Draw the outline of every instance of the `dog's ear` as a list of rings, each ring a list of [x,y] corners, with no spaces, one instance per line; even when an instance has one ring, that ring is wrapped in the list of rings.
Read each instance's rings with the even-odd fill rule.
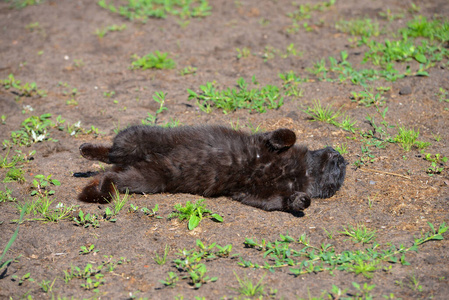
[[[294,132],[292,130],[284,128],[283,128],[267,133],[267,143],[270,148],[277,151],[286,150],[295,144],[296,140],[296,136]]]

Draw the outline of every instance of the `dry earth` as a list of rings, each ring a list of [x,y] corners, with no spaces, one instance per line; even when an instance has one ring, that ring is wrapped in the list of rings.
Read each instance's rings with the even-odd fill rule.
[[[265,298],[288,299],[319,297],[334,285],[345,290],[343,297],[403,298],[446,299],[449,292],[448,240],[430,241],[420,246],[418,252],[408,251],[405,256],[410,265],[383,263],[367,276],[342,270],[310,272],[295,277],[287,266],[271,271],[238,266],[239,258],[226,257],[204,261],[208,276],[219,278],[195,290],[188,279],[180,279],[174,287],[165,287],[160,281],[173,272],[181,277],[187,274],[176,269],[173,261],[181,249],[194,249],[197,238],[205,244],[233,245],[231,253],[260,264],[273,261],[263,257],[263,252],[244,245],[245,238],[272,241],[286,234],[297,239],[306,233],[312,245],[333,244],[336,252],[361,250],[374,245],[357,243],[340,233],[344,227],[362,225],[376,232],[380,250],[387,244],[411,246],[415,238],[430,230],[427,221],[437,226],[449,220],[449,169],[443,163],[441,173],[430,175],[426,172],[431,164],[415,146],[407,152],[397,143],[386,143],[384,148],[367,145],[360,133],[374,129],[366,117],[371,114],[379,123],[383,120],[375,105],[367,107],[350,99],[351,93],[364,90],[348,81],[340,82],[335,74],[328,75],[335,81],[323,81],[306,70],[320,60],[331,56],[340,59],[340,51],[348,51],[348,60],[355,68],[370,67],[361,63],[366,46],[352,47],[351,35],[335,29],[336,21],[362,18],[376,20],[384,31],[376,40],[394,39],[393,34],[417,15],[439,18],[449,16],[449,2],[442,0],[414,2],[420,9],[410,13],[411,1],[339,1],[324,10],[310,12],[311,18],[300,21],[297,32],[291,32],[292,19],[287,14],[299,9],[289,1],[231,1],[221,0],[211,1],[211,15],[203,18],[182,19],[173,15],[163,19],[150,18],[146,23],[131,21],[100,7],[94,0],[47,1],[20,9],[11,7],[11,2],[0,2],[0,79],[6,79],[10,73],[23,83],[36,82],[38,88],[48,92],[45,97],[23,95],[16,89],[0,86],[0,112],[7,117],[0,127],[0,140],[11,140],[11,132],[19,130],[25,118],[50,113],[53,123],[59,114],[71,126],[79,121],[84,129],[98,128],[100,134],[71,134],[53,127],[48,129],[48,140],[25,146],[14,145],[8,159],[18,150],[26,153],[35,150],[29,161],[21,164],[26,181],[1,183],[1,191],[11,190],[16,202],[7,201],[0,203],[0,250],[4,248],[18,225],[11,220],[20,218],[16,203],[30,203],[38,198],[32,197],[33,177],[39,173],[61,181],[61,186],[53,186],[52,209],[59,203],[76,206],[71,215],[77,216],[80,210],[102,215],[107,207],[78,202],[77,195],[88,180],[72,177],[73,172],[96,171],[101,167],[79,156],[78,146],[85,142],[110,143],[117,129],[136,124],[160,107],[153,99],[155,92],[164,91],[166,110],[157,116],[158,126],[177,119],[183,125],[208,124],[239,125],[242,130],[271,130],[285,126],[295,131],[300,143],[316,149],[330,145],[347,148],[346,158],[350,163],[344,187],[331,199],[314,199],[311,206],[300,216],[284,212],[267,212],[237,203],[227,198],[206,199],[207,207],[225,218],[222,224],[205,218],[195,230],[189,232],[186,221],[166,220],[176,203],[199,200],[200,196],[184,194],[131,195],[128,203],[118,215],[115,223],[101,220],[98,228],[77,226],[71,218],[54,222],[31,221],[40,216],[26,215],[16,240],[3,260],[18,258],[0,273],[0,299],[7,299],[75,299],[88,298],[125,299],[133,297],[146,297],[150,299],[243,298],[235,289],[239,286],[236,276],[249,278],[255,283],[263,277]],[[448,56],[426,70],[430,76],[407,76],[394,81],[377,80],[368,84],[373,87],[390,87],[378,104],[380,113],[388,106],[384,121],[393,126],[386,131],[394,137],[399,126],[419,130],[419,140],[431,143],[425,153],[449,155],[449,102],[439,101],[439,88],[449,90]],[[199,93],[199,86],[214,81],[218,90],[236,86],[237,78],[242,77],[249,83],[254,75],[261,86],[270,85],[283,86],[279,74],[289,71],[309,80],[296,84],[303,96],[285,96],[283,107],[262,113],[240,109],[226,114],[215,108],[209,113],[202,112],[193,100],[188,100],[187,88]],[[353,133],[324,122],[312,122],[304,110],[313,105],[315,99],[351,117],[359,130]],[[86,279],[76,278],[64,283],[64,272],[73,267],[98,266],[105,260],[117,260],[124,256],[127,261],[110,272],[102,268],[103,283],[95,289],[85,289]],[[131,70],[132,55],[142,56],[154,51],[167,52],[177,65],[173,70]],[[128,211],[130,204],[151,208],[159,204],[158,218]],[[95,31],[114,25],[127,25],[122,31],[109,31],[102,39]],[[170,247],[166,265],[158,265],[152,258],[162,254],[166,245]],[[353,286],[353,282],[376,287],[363,295]],[[389,11],[394,14],[403,13],[403,17],[390,21],[380,15]],[[94,245],[98,252],[80,255],[80,247]],[[420,65],[412,60],[397,65],[403,71],[408,64],[415,71]],[[366,146],[370,151],[370,159],[357,168],[355,163],[368,156],[362,152]],[[196,68],[195,74],[180,75],[181,70],[190,66]],[[49,281],[50,291],[44,293],[42,281]],[[4,179],[9,169],[0,170],[0,180]],[[20,279],[29,272],[34,281]],[[297,54],[287,50],[292,43]],[[5,148],[0,153],[4,158],[7,152]],[[308,30],[302,25],[308,21]]]

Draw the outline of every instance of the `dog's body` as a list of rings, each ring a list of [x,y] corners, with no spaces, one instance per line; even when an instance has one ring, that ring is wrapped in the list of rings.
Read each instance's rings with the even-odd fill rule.
[[[163,192],[196,194],[208,197],[228,196],[245,204],[267,210],[299,211],[309,207],[311,197],[331,197],[342,185],[345,177],[346,163],[343,157],[331,147],[310,152],[306,147],[295,145],[296,136],[290,129],[279,129],[272,132],[252,135],[219,126],[165,128],[146,126],[133,126],[119,133],[115,138],[111,147],[89,144],[80,145],[80,153],[89,160],[97,160],[113,165],[111,169],[104,172],[87,185],[79,196],[79,200],[91,202],[102,202],[110,200],[114,184],[120,192],[149,193],[158,193]]]

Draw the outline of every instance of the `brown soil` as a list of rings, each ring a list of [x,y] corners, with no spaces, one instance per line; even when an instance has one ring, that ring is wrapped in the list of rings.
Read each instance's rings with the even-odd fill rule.
[[[376,19],[381,11],[405,11],[411,4],[403,1],[339,1],[328,10],[312,13],[312,32],[301,29],[297,33],[285,34],[292,20],[286,15],[295,8],[290,1],[211,1],[212,15],[202,19],[190,19],[188,24],[173,16],[163,19],[150,19],[146,24],[127,20],[101,8],[92,0],[67,1],[48,1],[21,9],[11,9],[10,3],[0,2],[0,79],[5,79],[11,73],[23,82],[34,82],[49,94],[45,97],[17,97],[10,90],[0,87],[0,110],[7,118],[5,124],[0,126],[0,140],[10,139],[11,132],[19,129],[22,121],[32,115],[51,113],[54,121],[59,114],[71,124],[80,121],[83,128],[97,127],[103,134],[70,136],[67,132],[51,128],[49,136],[59,141],[46,141],[20,148],[24,152],[37,151],[32,160],[24,165],[26,182],[1,184],[11,189],[18,202],[30,202],[33,176],[37,174],[51,175],[62,183],[55,187],[54,204],[76,205],[85,212],[102,213],[106,207],[78,202],[76,196],[88,180],[72,177],[73,172],[95,171],[99,166],[80,157],[78,146],[85,142],[110,143],[116,128],[139,123],[159,107],[151,98],[156,91],[165,91],[167,109],[158,117],[158,125],[177,118],[183,125],[239,123],[243,130],[249,130],[248,123],[267,131],[286,126],[297,133],[299,142],[316,149],[331,145],[348,145],[347,161],[351,162],[343,188],[331,199],[315,199],[302,217],[283,212],[267,212],[237,203],[227,198],[206,199],[208,208],[224,217],[223,224],[205,218],[197,229],[189,231],[185,222],[165,219],[176,203],[198,200],[199,196],[183,194],[132,195],[129,203],[149,208],[159,204],[160,219],[120,211],[116,223],[102,221],[99,228],[77,227],[72,219],[51,223],[28,221],[21,224],[19,234],[5,258],[21,256],[0,274],[0,298],[18,299],[30,295],[35,299],[56,297],[125,299],[133,295],[157,299],[193,299],[197,296],[212,299],[238,297],[236,274],[242,278],[246,275],[255,283],[265,274],[266,292],[271,288],[279,290],[274,298],[292,299],[318,297],[323,290],[330,291],[333,284],[353,295],[357,292],[351,283],[377,285],[370,293],[377,299],[392,293],[397,297],[446,299],[449,293],[448,240],[432,241],[421,246],[418,253],[410,252],[405,256],[411,265],[394,264],[391,270],[376,270],[371,278],[342,271],[312,273],[295,277],[285,268],[272,272],[240,267],[236,258],[223,258],[205,262],[209,276],[219,279],[194,290],[187,280],[180,280],[174,288],[164,287],[160,282],[170,271],[179,274],[172,262],[178,250],[195,248],[195,240],[200,239],[206,244],[233,244],[233,253],[238,253],[245,259],[264,264],[262,253],[244,246],[245,238],[273,240],[286,233],[295,238],[306,232],[313,245],[332,243],[338,251],[364,249],[339,233],[343,226],[363,224],[377,232],[377,243],[412,246],[414,237],[429,229],[427,222],[438,224],[449,221],[449,173],[447,168],[431,177],[425,172],[430,165],[416,147],[407,153],[397,144],[389,144],[383,149],[371,147],[374,160],[358,169],[353,166],[362,154],[360,136],[321,122],[311,122],[303,110],[316,99],[348,114],[362,131],[371,129],[365,118],[369,114],[381,119],[375,107],[364,107],[350,100],[351,91],[360,91],[361,87],[347,83],[317,81],[305,71],[318,60],[329,56],[338,57],[346,49],[353,64],[360,62],[363,49],[350,47],[349,36],[337,31],[334,25],[337,20],[361,17]],[[394,82],[377,81],[374,86],[392,87],[386,95],[386,119],[389,124],[419,129],[421,141],[433,143],[425,152],[449,155],[449,104],[438,101],[436,94],[441,86],[449,91],[448,63],[445,59],[428,70],[430,77],[407,77]],[[199,86],[214,81],[221,87],[233,87],[240,76],[249,82],[254,74],[261,85],[283,85],[277,74],[291,71],[312,80],[301,84],[303,98],[286,97],[282,108],[262,114],[241,110],[225,115],[217,109],[208,114],[199,110],[193,101],[188,101],[188,88],[199,92]],[[96,292],[81,288],[82,279],[74,279],[66,285],[62,278],[71,265],[83,268],[88,263],[99,265],[104,255],[128,258],[129,262],[119,266],[111,273],[103,271],[105,281]],[[130,70],[132,54],[142,56],[157,50],[168,53],[178,66],[172,70]],[[0,203],[0,250],[4,248],[18,225],[10,220],[18,218],[19,213],[14,203]],[[423,16],[449,15],[449,3],[445,0],[417,1]],[[279,55],[265,61],[261,56],[268,46],[284,51],[292,42],[303,55],[284,58]],[[393,21],[378,19],[382,26],[395,30],[414,17],[405,12],[405,18]],[[113,24],[126,24],[127,28],[100,38],[94,32]],[[166,245],[171,246],[166,265],[157,265],[153,259]],[[78,88],[77,105],[66,105],[70,97],[63,94],[73,88]],[[101,251],[95,254],[79,255],[80,247],[92,244]],[[54,281],[51,292],[45,294],[38,284],[44,280]],[[188,66],[197,67],[197,74],[181,76],[180,71]],[[238,59],[236,48],[251,50],[251,56]],[[418,280],[422,290],[410,287],[412,275]],[[35,282],[17,280],[28,272]],[[105,97],[103,92],[116,91],[112,98]],[[29,104],[35,111],[20,112]],[[0,179],[4,179],[7,169],[0,169]],[[333,239],[328,239],[325,230],[334,233]],[[38,28],[25,28],[36,21]],[[58,86],[58,82],[67,83],[69,87]],[[441,135],[438,143],[432,135]]]

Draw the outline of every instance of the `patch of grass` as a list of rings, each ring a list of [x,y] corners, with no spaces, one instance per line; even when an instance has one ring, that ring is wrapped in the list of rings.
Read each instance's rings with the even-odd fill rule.
[[[373,87],[365,87],[363,91],[357,92],[352,92],[352,97],[350,98],[354,101],[364,105],[365,107],[369,107],[373,105],[378,106],[383,106],[385,103],[385,99],[383,96],[384,93],[390,89],[391,88],[376,88],[377,92],[375,92]]]
[[[345,142],[345,144],[343,144],[335,146],[335,150],[339,152],[342,155],[348,153],[348,146]]]
[[[114,193],[112,196],[111,204],[112,202],[112,212],[114,216],[118,214],[123,208],[125,206],[129,199],[129,193],[127,188],[126,191],[124,195],[122,197],[115,185],[113,185]]]
[[[351,239],[357,243],[363,243],[361,244],[371,243],[375,241],[376,237],[376,231],[367,229],[363,224],[358,224],[356,225],[358,226],[354,227],[350,225],[349,224],[347,229],[344,225],[343,228],[344,231],[339,232],[342,234],[351,237]]]
[[[27,208],[26,204],[21,210],[19,219],[18,224],[15,231],[9,240],[4,249],[1,256],[0,257],[0,271],[1,271],[5,268],[13,261],[19,258],[11,259],[4,261],[3,260],[7,252],[14,242],[19,232],[19,227],[21,223],[27,209]]]
[[[448,157],[443,156],[439,153],[433,155],[429,153],[426,153],[424,159],[431,162],[431,166],[428,168],[426,172],[431,176],[435,174],[440,174],[444,169],[444,163],[448,162]]]
[[[13,167],[14,168],[9,169],[3,181],[4,183],[16,181],[20,183],[24,183],[26,181],[24,176],[24,172],[22,169]]]
[[[204,203],[205,199],[200,199],[194,203],[192,203],[189,201],[186,202],[185,207],[178,203],[174,207],[175,212],[170,213],[167,218],[170,219],[177,217],[179,221],[188,220],[188,229],[192,230],[198,226],[201,221],[204,217],[208,217],[213,219],[218,222],[223,222],[223,218],[219,215],[215,213],[206,208],[206,204]]]
[[[409,265],[406,259],[406,253],[412,251],[417,251],[419,246],[430,241],[444,239],[443,235],[449,228],[444,221],[437,230],[432,223],[428,222],[431,231],[422,233],[420,238],[415,238],[413,244],[409,248],[402,245],[398,247],[390,243],[382,244],[373,242],[372,246],[362,250],[345,250],[341,252],[337,252],[333,245],[324,243],[319,246],[313,246],[305,234],[301,235],[298,240],[288,235],[280,235],[280,239],[273,241],[268,241],[264,239],[260,242],[254,239],[246,238],[244,243],[247,247],[255,249],[263,253],[263,257],[268,259],[261,264],[246,260],[240,257],[239,265],[246,268],[265,269],[273,272],[277,269],[282,268],[289,268],[290,273],[296,276],[311,273],[327,271],[332,272],[336,270],[350,272],[356,272],[370,278],[374,272],[386,264],[393,264],[399,262],[403,265]],[[368,232],[366,237],[362,234],[364,241],[373,240],[372,232]],[[301,246],[298,250],[295,246]]]
[[[21,123],[21,127],[19,130],[11,132],[11,139],[13,144],[21,146],[29,146],[34,143],[41,142],[46,140],[53,141],[58,141],[49,137],[48,130],[55,125],[50,119],[52,115],[49,113],[38,116],[32,116],[26,119]]]
[[[55,179],[51,179],[52,175],[45,176],[41,174],[39,174],[34,176],[33,185],[34,189],[31,193],[31,196],[38,195],[39,195],[43,197],[48,195],[52,195],[56,192],[53,190],[48,190],[47,188],[50,184],[56,186],[60,186],[61,183],[57,180]]]
[[[255,284],[245,275],[243,279],[241,279],[234,271],[234,274],[238,282],[239,286],[238,288],[230,288],[236,291],[241,295],[249,297],[261,297],[265,296],[266,292],[265,291],[265,286],[262,282],[266,274],[263,275],[259,281]]]
[[[269,109],[277,109],[282,106],[284,97],[282,96],[278,87],[272,85],[268,85],[260,88],[248,89],[248,83],[242,78],[237,79],[237,88],[228,88],[221,91],[217,91],[215,86],[212,82],[208,82],[200,87],[201,92],[197,93],[192,90],[188,89],[189,96],[188,99],[192,100],[194,99],[201,110],[207,113],[211,112],[213,108],[221,109],[225,114],[240,109],[247,109],[261,113],[265,112]],[[252,83],[256,85],[259,85],[253,75]]]
[[[398,132],[396,136],[394,137],[394,141],[400,144],[402,148],[406,151],[410,151],[412,147],[412,146],[416,146],[421,149],[425,148],[431,145],[429,144],[431,143],[426,143],[418,141],[416,140],[419,136],[419,131],[420,130],[416,131],[413,129],[407,129],[403,126],[399,127],[398,128]]]
[[[214,243],[208,246],[203,244],[198,238],[196,242],[197,249],[185,250],[187,249],[180,250],[175,254],[181,257],[173,261],[178,271],[188,274],[180,278],[188,280],[191,285],[195,288],[199,288],[205,283],[217,281],[219,277],[210,277],[206,275],[207,271],[204,261],[208,261],[222,257],[229,257],[232,250],[232,245],[227,245],[222,247]],[[169,275],[165,281],[161,280],[161,282],[166,286],[173,287],[178,280],[178,276],[174,273],[170,271]]]
[[[95,214],[91,214],[89,213],[85,214],[81,209],[78,214],[78,217],[74,217],[73,220],[77,226],[82,226],[85,228],[91,226],[94,228],[96,228],[100,226],[99,221],[99,217]]]
[[[118,25],[114,24],[104,28],[100,28],[96,29],[95,33],[99,38],[103,38],[104,36],[110,32],[122,31],[126,29],[127,28],[126,24]]]
[[[180,75],[183,76],[194,74],[196,74],[197,70],[197,68],[196,67],[188,66],[186,67],[180,71]]]
[[[164,250],[164,252],[162,256],[160,256],[156,253],[155,252],[155,257],[152,259],[159,265],[163,265],[167,262],[166,261],[170,248],[168,244],[166,244]]]
[[[307,107],[307,109],[303,111],[308,115],[309,115],[313,122],[314,121],[320,121],[331,124],[335,125],[337,123],[336,119],[341,115],[340,110],[336,111],[334,111],[330,105],[325,106],[324,108],[319,100],[314,100],[313,105],[312,107]]]
[[[12,190],[5,186],[5,190],[4,191],[0,190],[0,203],[3,202],[12,202],[16,201],[16,198],[12,197]]]
[[[336,23],[335,28],[341,32],[348,33],[354,36],[372,37],[373,36],[375,37],[381,34],[379,27],[379,23],[368,18],[363,18],[361,19],[345,20],[341,20]]]
[[[126,4],[118,7],[111,3],[113,1],[108,1],[109,5],[105,0],[98,1],[98,5],[114,13],[118,13],[123,16],[131,20],[139,20],[144,22],[149,18],[165,18],[169,15],[179,16],[182,19],[204,17],[210,15],[211,8],[207,0],[176,1],[178,0],[128,0]]]
[[[23,209],[23,206],[27,208],[25,213],[26,215],[31,214],[37,217],[29,218],[24,221],[41,221],[45,223],[50,222],[56,223],[62,220],[73,218],[71,215],[74,210],[76,206],[71,205],[67,206],[60,202],[53,209],[52,206],[54,200],[48,198],[48,195],[43,196],[39,196],[33,199],[31,203],[27,203],[15,202],[16,206],[19,211]],[[13,222],[17,222],[17,220],[12,220]]]
[[[19,80],[15,78],[13,74],[9,74],[7,79],[1,80],[0,81],[0,86],[1,86],[7,90],[11,90],[15,92],[18,96],[19,97],[32,97],[36,96],[41,97],[45,97],[48,93],[44,90],[42,90],[38,89],[37,85],[35,82],[29,83],[23,83]]]
[[[41,4],[45,0],[6,0],[6,2],[11,2],[13,6],[20,9],[28,6]]]
[[[93,244],[92,244],[85,246],[81,246],[80,249],[79,254],[81,255],[85,255],[91,253],[95,253],[99,251],[98,249],[94,249],[95,247],[95,245]]]
[[[312,13],[314,12],[327,10],[335,4],[335,0],[328,0],[330,1],[319,2],[315,4],[305,3],[307,4],[300,4],[292,3],[298,7],[291,12],[286,15],[292,20],[292,24],[286,29],[287,34],[292,34],[298,32],[301,27],[300,22],[302,22],[302,27],[306,29],[307,31],[311,31],[311,27],[309,26],[309,22],[303,22],[306,20],[312,19]]]
[[[133,55],[132,58],[135,59],[132,63],[132,69],[140,69],[144,70],[149,69],[173,69],[176,65],[173,59],[168,58],[168,53],[162,53],[158,51],[153,52],[155,53],[150,53],[142,57],[136,56],[138,55]]]
[[[448,102],[449,104],[449,92],[443,88],[441,87],[440,87],[438,92],[435,94],[438,98],[439,102]]]

